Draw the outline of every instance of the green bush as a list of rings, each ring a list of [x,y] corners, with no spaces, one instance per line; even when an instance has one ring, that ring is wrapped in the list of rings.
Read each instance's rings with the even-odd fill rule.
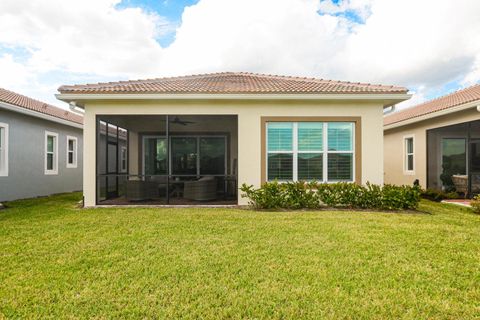
[[[332,184],[312,182],[295,182],[279,183],[276,181],[266,183],[261,188],[255,189],[254,187],[243,184],[241,188],[242,196],[248,198],[250,205],[257,209],[317,209],[322,207],[371,209],[400,210],[417,209],[420,198],[420,187],[384,185],[383,187],[368,183],[364,186],[352,183],[347,183],[341,182]]]
[[[429,200],[439,202],[443,200],[450,199],[458,199],[460,195],[456,192],[445,192],[440,190],[432,189],[421,190],[421,197]]]
[[[476,195],[472,200],[470,203],[471,206],[474,213],[480,214],[480,195]]]

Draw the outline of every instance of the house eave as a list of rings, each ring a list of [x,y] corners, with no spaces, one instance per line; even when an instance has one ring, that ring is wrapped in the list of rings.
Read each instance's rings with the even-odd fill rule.
[[[83,129],[83,125],[75,122],[63,119],[36,111],[17,106],[15,105],[0,101],[0,109],[3,109],[30,116],[42,119],[76,128]]]
[[[409,99],[413,95],[405,93],[367,94],[160,94],[154,93],[120,94],[103,94],[81,93],[61,93],[56,95],[56,98],[67,103],[74,102],[80,107],[84,107],[86,101],[126,100],[253,100],[308,100],[310,101],[321,100],[327,101],[342,100],[382,101],[383,107],[388,107],[392,105]]]
[[[476,100],[471,102],[457,106],[438,111],[430,113],[417,117],[409,119],[386,125],[384,125],[384,131],[385,131],[405,126],[417,123],[423,121],[447,115],[466,110],[473,108],[480,107],[480,100]]]

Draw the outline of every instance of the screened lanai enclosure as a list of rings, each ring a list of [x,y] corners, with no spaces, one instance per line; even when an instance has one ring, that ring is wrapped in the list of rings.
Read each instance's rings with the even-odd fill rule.
[[[237,204],[237,116],[222,115],[97,115],[96,141],[97,159],[97,204],[112,205],[132,204],[161,205],[222,205]]]
[[[433,129],[427,131],[427,186],[430,188],[448,191],[455,191],[465,196],[472,196],[480,193],[480,121],[473,121],[450,126]]]

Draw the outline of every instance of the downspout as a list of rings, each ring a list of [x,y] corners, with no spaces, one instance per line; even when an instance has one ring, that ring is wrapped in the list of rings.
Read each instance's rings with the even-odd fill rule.
[[[75,101],[71,101],[69,104],[69,107],[70,111],[75,112],[73,113],[79,114],[83,116],[84,114],[84,110],[78,107]]]
[[[396,105],[393,105],[388,108],[390,109],[386,109],[388,110],[383,112],[384,116],[394,112],[396,109]]]

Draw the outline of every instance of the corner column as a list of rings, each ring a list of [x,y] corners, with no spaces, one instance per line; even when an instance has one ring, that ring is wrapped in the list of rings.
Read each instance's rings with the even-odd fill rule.
[[[96,205],[96,133],[96,117],[95,112],[89,111],[88,107],[85,107],[83,135],[84,146],[83,155],[83,190],[85,207],[92,207]]]

